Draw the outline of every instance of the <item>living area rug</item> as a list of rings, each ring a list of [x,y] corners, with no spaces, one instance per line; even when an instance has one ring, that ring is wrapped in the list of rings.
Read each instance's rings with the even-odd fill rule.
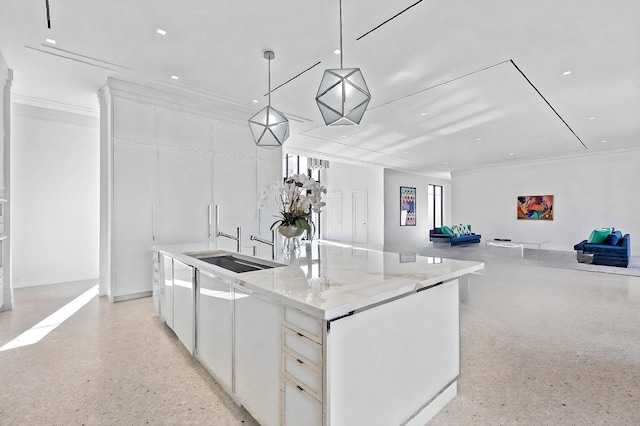
[[[581,263],[577,261],[575,252],[549,251],[543,252],[538,262],[538,266],[559,268],[564,269],[580,270],[584,271],[640,277],[640,257],[631,257],[628,267],[620,267],[601,265]]]
[[[478,261],[489,263],[496,260],[521,263],[525,265],[575,270],[640,277],[640,257],[633,255],[627,268],[611,266],[579,263],[576,258],[576,251],[540,250],[525,248],[523,260],[520,257],[520,253],[516,250],[509,251],[485,250],[483,243],[464,246],[458,246],[452,247],[447,244],[432,244],[417,250],[419,255]]]

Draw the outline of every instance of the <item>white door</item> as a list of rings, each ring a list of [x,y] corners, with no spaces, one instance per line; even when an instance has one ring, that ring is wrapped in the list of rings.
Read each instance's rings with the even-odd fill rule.
[[[211,217],[209,210],[211,205],[212,195],[211,157],[209,155],[164,148],[160,148],[158,164],[158,237],[161,244],[176,244],[206,241],[209,239]]]
[[[125,299],[129,296],[140,297],[142,292],[152,292],[152,263],[149,256],[152,245],[156,243],[154,239],[154,219],[156,199],[156,178],[157,148],[149,146],[114,143],[114,151],[113,192],[114,196],[113,207],[113,271],[110,294],[113,301]]]
[[[368,243],[368,214],[367,193],[366,189],[361,191],[354,191],[352,195],[353,223],[353,234],[352,236],[353,242],[360,243]]]
[[[326,238],[330,240],[342,240],[342,193],[340,192],[327,193],[327,210],[328,226]]]

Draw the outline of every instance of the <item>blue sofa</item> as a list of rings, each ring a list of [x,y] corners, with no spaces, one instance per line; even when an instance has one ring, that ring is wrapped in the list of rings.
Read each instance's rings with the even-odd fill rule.
[[[435,242],[442,242],[449,243],[453,246],[458,245],[476,243],[480,243],[481,235],[479,234],[462,235],[455,237],[449,236],[443,233],[440,228],[434,228],[436,229],[431,229],[429,233],[430,241]]]
[[[613,266],[627,267],[629,263],[631,254],[630,251],[630,234],[622,235],[620,231],[616,231],[610,235],[616,235],[617,238],[613,237],[608,237],[603,243],[588,243],[586,239],[575,245],[573,249],[577,251],[577,257],[579,262]]]

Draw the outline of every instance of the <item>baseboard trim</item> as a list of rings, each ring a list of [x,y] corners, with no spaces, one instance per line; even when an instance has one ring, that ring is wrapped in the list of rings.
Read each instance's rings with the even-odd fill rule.
[[[152,291],[145,291],[143,292],[135,293],[124,295],[114,296],[112,300],[113,304],[114,303],[130,300],[147,297],[151,297],[152,295]]]

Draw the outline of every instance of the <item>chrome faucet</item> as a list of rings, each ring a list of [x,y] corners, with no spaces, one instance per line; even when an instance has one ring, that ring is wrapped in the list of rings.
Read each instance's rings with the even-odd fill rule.
[[[237,251],[239,254],[241,251],[241,227],[237,227],[237,235],[235,236],[221,232],[219,229],[219,205],[215,205],[216,221],[216,237],[223,237],[231,239],[236,241]]]
[[[276,242],[275,235],[275,230],[272,230],[271,237],[271,241],[266,240],[261,238],[254,235],[251,235],[250,240],[259,242],[271,246],[272,254],[272,260],[276,260],[275,240]]]

